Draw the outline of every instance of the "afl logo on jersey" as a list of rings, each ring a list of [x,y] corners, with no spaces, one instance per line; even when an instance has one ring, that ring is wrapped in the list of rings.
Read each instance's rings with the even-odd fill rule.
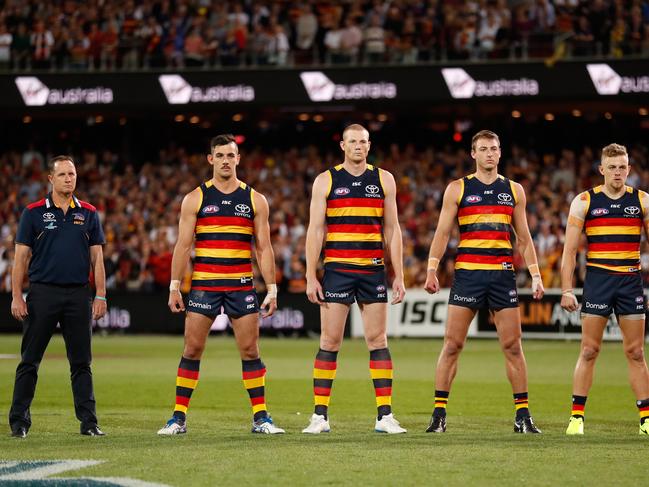
[[[216,205],[208,205],[203,209],[203,213],[208,214],[212,213],[216,213],[219,211],[219,207]]]
[[[235,206],[235,210],[240,213],[246,213],[244,214],[250,213],[250,207],[244,204],[238,204]]]
[[[384,285],[378,285],[376,288],[377,291],[380,292],[385,292],[386,288]]]
[[[334,194],[339,196],[346,195],[350,193],[350,189],[346,187],[339,187],[334,190]]]
[[[605,208],[596,208],[591,211],[591,215],[596,217],[605,215],[609,214],[609,210]]]
[[[380,190],[378,186],[374,185],[367,185],[365,188],[366,192],[370,194],[374,195],[378,194]]]
[[[511,202],[512,200],[512,195],[508,193],[499,193],[497,197],[499,201],[504,202]]]
[[[468,203],[477,203],[481,201],[482,201],[482,197],[478,195],[470,195],[466,197],[465,200]]]
[[[641,209],[635,206],[624,207],[624,213],[628,215],[634,216],[639,215]]]
[[[642,296],[638,296],[638,298],[637,296],[635,300],[636,302],[637,303],[643,303],[644,299],[644,297]]]
[[[245,301],[248,303],[252,303],[255,299],[256,298],[252,295],[248,295],[245,297]]]

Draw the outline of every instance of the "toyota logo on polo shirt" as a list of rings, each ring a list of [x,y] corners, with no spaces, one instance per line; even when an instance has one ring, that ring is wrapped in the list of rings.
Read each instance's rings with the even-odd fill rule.
[[[367,193],[372,194],[378,194],[380,189],[379,188],[378,186],[374,185],[367,185],[365,189]]]
[[[235,206],[235,210],[240,213],[250,213],[250,207],[244,204],[238,204]]]
[[[43,220],[44,222],[55,221],[56,219],[55,215],[53,213],[49,212],[43,214]]]
[[[624,213],[625,213],[632,216],[639,215],[641,209],[635,206],[624,207]]]
[[[512,196],[510,194],[506,193],[501,193],[497,195],[499,201],[505,202],[509,202],[512,200]]]

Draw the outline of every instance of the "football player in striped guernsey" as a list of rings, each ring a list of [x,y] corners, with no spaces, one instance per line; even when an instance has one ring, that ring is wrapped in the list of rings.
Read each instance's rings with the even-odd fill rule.
[[[395,180],[389,172],[367,163],[367,157],[370,147],[369,132],[362,126],[354,123],[344,130],[340,146],[344,154],[344,162],[317,176],[313,185],[309,225],[306,238],[307,280],[307,296],[310,301],[320,305],[321,325],[320,348],[315,358],[313,384],[315,408],[309,424],[302,433],[317,434],[330,431],[328,408],[337,366],[337,355],[343,340],[345,325],[351,304],[356,301],[360,307],[369,352],[369,366],[374,388],[377,408],[375,431],[392,434],[407,432],[393,416],[391,407],[393,368],[386,335],[387,313],[387,286],[384,261],[384,240],[388,248],[394,272],[392,287],[392,305],[401,302],[405,294],[403,278],[402,239],[397,213]],[[321,284],[317,277],[318,262],[324,242],[324,275]]]
[[[580,307],[573,290],[573,279],[579,242],[583,229],[587,239],[586,270],[581,307],[582,335],[581,347],[573,378],[572,412],[566,434],[577,435],[584,433],[584,410],[589,390],[592,384],[595,363],[602,343],[603,333],[611,313],[615,313],[622,333],[624,349],[628,364],[630,381],[640,416],[640,434],[649,435],[649,374],[644,356],[645,301],[641,278],[640,249],[642,228],[649,236],[649,194],[627,186],[626,181],[630,171],[629,158],[625,147],[618,144],[611,144],[603,148],[599,169],[604,178],[604,184],[577,195],[571,204],[565,239],[561,271],[562,293],[561,307],[572,313]]]
[[[268,221],[269,207],[265,197],[237,178],[236,169],[241,159],[234,136],[227,134],[213,137],[207,161],[213,166],[213,177],[185,196],[182,203],[178,239],[173,253],[169,299],[168,304],[172,312],[177,313],[187,310],[185,324],[185,342],[176,380],[176,398],[173,416],[158,433],[163,436],[186,433],[186,415],[191,396],[198,383],[200,362],[213,321],[223,308],[231,321],[242,362],[243,382],[251,402],[253,417],[252,432],[267,434],[285,433],[273,423],[265,404],[265,382],[266,368],[259,355],[259,307],[253,282],[252,255],[254,237],[257,261],[268,292],[261,308],[265,310],[264,316],[272,315],[277,306],[277,290],[275,282],[275,264]],[[186,309],[179,287],[190,257],[192,243],[196,249],[191,288]]]
[[[532,290],[534,299],[541,299],[544,291],[535,250],[526,219],[526,197],[523,187],[497,173],[501,152],[499,137],[493,131],[482,130],[472,137],[471,155],[477,165],[474,173],[450,183],[445,191],[438,224],[430,250],[425,290],[432,294],[437,293],[440,288],[436,272],[447,245],[451,231],[457,218],[460,234],[455,263],[455,275],[450,294],[444,342],[436,367],[434,410],[427,432],[446,432],[446,408],[452,383],[457,370],[459,356],[464,346],[469,327],[478,309],[487,307],[492,313],[505,359],[507,376],[512,386],[515,410],[514,431],[518,433],[540,433],[530,414],[528,400],[527,368],[521,342],[521,323],[513,262],[512,235],[516,237],[517,243],[532,278]]]

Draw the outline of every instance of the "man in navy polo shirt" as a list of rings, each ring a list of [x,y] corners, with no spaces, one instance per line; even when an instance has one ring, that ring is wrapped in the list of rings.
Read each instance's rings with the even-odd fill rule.
[[[12,274],[12,315],[23,323],[23,338],[21,348],[21,361],[17,368],[13,399],[9,416],[12,436],[25,438],[31,425],[30,406],[34,396],[38,369],[47,346],[58,323],[61,327],[69,361],[76,416],[81,423],[81,435],[104,436],[97,424],[91,369],[91,317],[99,320],[107,311],[105,277],[102,250],[105,239],[95,207],[73,196],[77,177],[74,162],[70,156],[57,156],[50,161],[48,178],[53,190],[43,199],[29,205],[22,214],[16,238],[15,261]],[[96,296],[92,299],[89,284],[91,265],[96,286]],[[22,287],[26,271],[29,279],[29,290],[25,301],[22,294]]]

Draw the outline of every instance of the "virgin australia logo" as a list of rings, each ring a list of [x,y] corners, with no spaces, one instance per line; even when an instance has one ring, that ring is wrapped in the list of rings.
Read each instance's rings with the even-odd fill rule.
[[[62,105],[93,104],[109,104],[113,102],[114,95],[112,89],[100,86],[89,88],[74,87],[74,88],[61,89],[49,88],[38,78],[33,76],[15,77],[15,83],[26,106]]]
[[[539,85],[537,80],[528,78],[512,79],[502,79],[485,81],[473,79],[463,68],[442,68],[441,73],[452,97],[456,99],[466,99],[474,97],[521,96],[535,96],[539,94]]]
[[[397,95],[397,87],[395,83],[381,81],[377,82],[361,82],[353,84],[336,84],[324,73],[320,71],[309,71],[300,73],[300,77],[303,84],[311,101],[316,102],[323,102],[335,100],[395,98]]]
[[[242,101],[247,102],[254,101],[255,97],[254,86],[240,84],[229,86],[220,85],[205,87],[198,87],[190,85],[182,76],[175,74],[161,75],[157,78],[167,99],[170,104],[206,103],[213,102],[238,102]]]

